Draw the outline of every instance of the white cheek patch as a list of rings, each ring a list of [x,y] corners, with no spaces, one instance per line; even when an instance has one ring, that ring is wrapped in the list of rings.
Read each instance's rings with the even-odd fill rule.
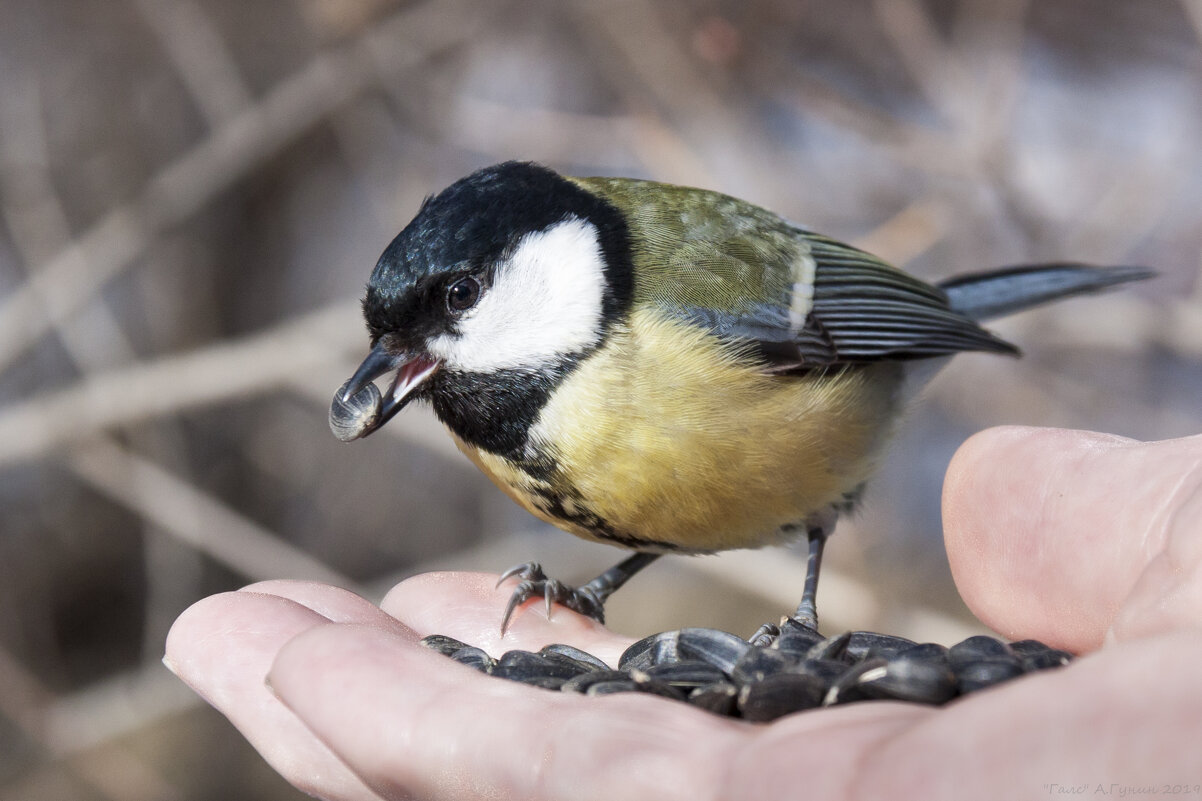
[[[539,369],[566,355],[596,345],[600,335],[602,303],[605,284],[604,263],[595,226],[578,218],[570,218],[543,231],[532,233],[520,240],[509,259],[496,266],[492,285],[484,291],[478,303],[458,320],[459,335],[444,334],[427,343],[431,354],[445,361],[449,368],[482,373],[507,368]]]

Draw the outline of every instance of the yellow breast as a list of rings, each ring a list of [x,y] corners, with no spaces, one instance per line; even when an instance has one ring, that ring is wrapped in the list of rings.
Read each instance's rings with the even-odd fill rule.
[[[550,475],[533,476],[498,456],[458,443],[473,461],[514,499],[536,515],[581,536],[596,539],[644,539],[700,551],[759,546],[780,539],[780,526],[796,523],[838,501],[865,480],[894,418],[900,365],[884,363],[822,375],[776,376],[765,373],[750,359],[699,328],[669,318],[654,310],[640,310],[610,335],[602,349],[584,361],[553,394],[530,433],[530,442],[553,459],[557,469]],[[549,495],[561,499],[561,510],[551,514],[545,500]],[[607,534],[581,521],[603,520]]]

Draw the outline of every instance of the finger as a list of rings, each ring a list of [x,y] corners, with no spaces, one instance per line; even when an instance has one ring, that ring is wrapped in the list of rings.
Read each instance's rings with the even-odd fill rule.
[[[266,594],[285,598],[315,611],[331,622],[359,623],[395,627],[398,633],[405,633],[406,629],[396,618],[386,613],[373,603],[350,591],[334,586],[318,582],[291,580],[267,580],[243,587],[239,592]]]
[[[998,428],[977,434],[960,449],[949,468],[944,493],[945,536],[954,577],[967,604],[987,625],[1012,638],[1034,637],[1077,652],[1098,647],[1150,561],[1165,549],[1169,524],[1177,519],[1168,510],[1178,503],[1182,477],[1198,470],[1202,438],[1144,444],[1104,434],[1050,429]]]
[[[987,799],[1093,797],[1141,794],[1168,797],[1190,793],[1202,771],[1202,750],[1184,745],[1194,740],[1202,714],[1202,693],[1197,692],[1197,665],[1202,659],[1202,639],[1196,630],[1185,630],[1118,644],[1083,657],[1066,668],[1037,673],[957,701],[897,736],[886,739],[861,765],[858,798]],[[1171,790],[1171,776],[1193,777],[1190,785]]]
[[[164,663],[203,698],[225,715],[277,771],[302,791],[332,799],[379,799],[298,720],[270,691],[264,681],[281,645],[311,627],[330,623],[326,618],[309,608],[277,596],[247,592],[235,592],[212,596],[193,605],[178,618],[168,635]]]
[[[500,621],[512,591],[509,585],[496,586],[498,577],[495,573],[426,573],[411,578],[393,587],[380,606],[421,635],[436,633],[448,635],[481,648],[495,656],[512,649],[536,650],[551,642],[568,643],[592,653],[612,665],[632,640],[612,633],[593,620],[560,606],[554,606],[550,618],[543,611],[541,599],[529,602],[516,611],[504,637],[500,631]]]
[[[847,788],[866,752],[884,737],[891,736],[934,710],[897,704],[873,704],[807,713],[772,726],[756,726],[714,716],[673,701],[633,693],[596,698],[540,690],[483,675],[376,629],[341,625],[312,629],[283,648],[271,671],[271,685],[282,700],[371,786],[384,797],[570,799],[689,799],[715,797],[753,797],[766,788],[797,790],[799,785]]]

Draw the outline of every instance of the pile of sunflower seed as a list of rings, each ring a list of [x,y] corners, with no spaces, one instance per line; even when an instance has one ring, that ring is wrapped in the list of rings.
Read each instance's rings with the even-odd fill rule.
[[[488,674],[546,689],[595,695],[623,692],[649,693],[684,702],[718,714],[762,723],[801,710],[869,700],[892,700],[937,705],[1028,673],[1066,665],[1072,655],[1032,640],[1009,643],[987,636],[973,636],[951,647],[865,631],[849,632],[829,638],[790,618],[768,635],[758,634],[751,642],[728,632],[705,628],[688,628],[651,635],[631,645],[620,657],[616,670],[591,654],[564,644],[550,644],[537,653],[513,649],[497,659],[478,648],[444,635],[429,635],[421,644]]]

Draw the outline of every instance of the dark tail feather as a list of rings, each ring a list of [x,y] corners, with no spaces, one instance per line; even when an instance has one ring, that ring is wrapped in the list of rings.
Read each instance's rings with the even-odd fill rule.
[[[1100,291],[1116,285],[1151,278],[1156,272],[1142,267],[1099,267],[1070,263],[1053,264],[1005,268],[955,277],[939,284],[940,288],[947,293],[952,308],[975,320],[981,321],[1005,315],[1065,297]]]

